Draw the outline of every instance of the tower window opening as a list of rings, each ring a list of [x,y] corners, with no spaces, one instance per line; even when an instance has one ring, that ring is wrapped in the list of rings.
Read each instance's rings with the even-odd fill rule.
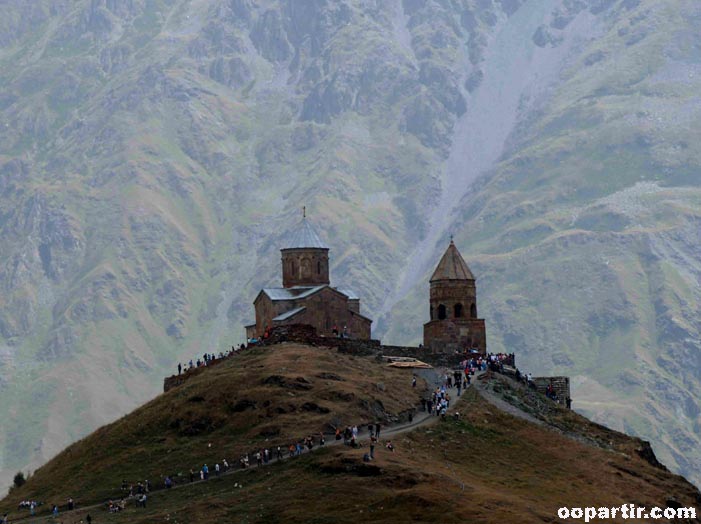
[[[477,318],[477,311],[476,304],[473,303],[471,306],[470,310],[471,318]]]
[[[447,318],[446,310],[446,306],[442,304],[441,303],[438,307],[438,320],[442,320]]]
[[[454,305],[454,316],[455,318],[459,318],[463,317],[463,305],[460,303],[458,303]]]
[[[317,274],[321,275],[321,263],[319,260],[317,263]]]

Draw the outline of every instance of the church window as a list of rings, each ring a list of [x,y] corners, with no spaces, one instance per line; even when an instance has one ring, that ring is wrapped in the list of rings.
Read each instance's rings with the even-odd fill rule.
[[[477,311],[476,304],[473,303],[470,308],[471,318],[477,318]]]
[[[434,320],[434,310],[432,306],[430,308],[430,320]]]
[[[446,306],[442,304],[441,303],[438,307],[438,320],[442,320],[447,318],[446,310]]]
[[[317,264],[317,274],[320,275],[321,273],[321,261],[318,261]]]
[[[460,303],[458,303],[454,305],[454,316],[455,318],[459,318],[463,317],[463,305]]]
[[[301,263],[302,271],[302,277],[308,277],[312,275],[311,262],[308,258],[304,258]]]

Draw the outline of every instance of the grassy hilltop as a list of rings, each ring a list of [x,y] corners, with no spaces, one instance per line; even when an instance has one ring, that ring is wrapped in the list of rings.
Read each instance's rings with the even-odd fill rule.
[[[102,506],[62,517],[71,522],[91,513],[96,522],[133,523],[174,522],[301,522],[405,522],[409,519],[424,522],[541,522],[555,519],[558,507],[583,505],[617,506],[623,503],[663,507],[671,496],[685,505],[701,505],[701,495],[690,483],[651,462],[640,440],[603,428],[534,394],[526,392],[507,379],[491,377],[453,402],[462,415],[459,421],[449,419],[391,437],[396,449],[393,453],[378,445],[375,462],[364,463],[361,457],[367,450],[334,446],[262,468],[252,468],[196,485],[150,493],[147,509],[136,509],[132,500],[126,512],[109,516]],[[388,413],[397,413],[417,404],[419,388],[411,389],[410,371],[393,369],[368,357],[347,357],[328,349],[285,344],[252,351],[207,370],[116,422],[75,443],[37,471],[25,486],[0,503],[0,511],[11,509],[20,500],[31,496],[47,502],[74,497],[82,507],[118,496],[120,480],[150,478],[158,487],[163,474],[182,472],[228,457],[232,459],[263,444],[275,444],[328,427],[328,421],[373,421]],[[497,396],[501,402],[511,402],[530,422],[512,415],[485,401],[484,395]]]
[[[255,348],[196,374],[181,386],[161,395],[129,415],[99,429],[88,437],[73,444],[34,473],[29,483],[12,494],[11,499],[64,500],[72,492],[84,503],[102,501],[117,495],[123,479],[142,482],[147,478],[160,485],[166,475],[181,474],[187,477],[191,467],[198,471],[206,461],[212,466],[226,457],[233,466],[246,453],[264,446],[281,444],[286,451],[289,444],[312,433],[331,431],[331,427],[354,423],[368,423],[387,416],[396,416],[418,405],[419,391],[411,388],[411,372],[381,367],[368,360],[341,355],[332,350],[284,344],[270,348]]]

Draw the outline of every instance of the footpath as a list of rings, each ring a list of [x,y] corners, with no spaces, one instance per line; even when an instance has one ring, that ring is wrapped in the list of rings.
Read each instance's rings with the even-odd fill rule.
[[[41,523],[54,524],[80,524],[85,522],[84,517],[87,513],[94,513],[93,520],[106,512],[106,504],[104,502],[86,506],[82,506],[72,511],[62,511],[57,518],[52,515],[33,516],[28,515],[20,518],[10,519],[10,524],[22,522],[30,524]],[[434,424],[440,420],[441,416],[436,416],[422,410],[419,405],[412,421],[389,425],[381,429],[380,438],[385,439],[408,432],[421,427],[425,427]],[[148,493],[148,505],[155,504],[161,493],[183,490],[199,485],[214,481],[217,476],[204,480],[198,480],[181,484],[176,484],[168,489],[163,488],[152,490]],[[260,466],[253,465],[245,469],[233,467],[227,471],[221,473],[219,477],[228,477],[295,458],[285,455],[280,459],[271,457],[268,463]],[[317,445],[311,450],[305,451],[303,455],[310,454],[322,449],[337,446],[344,445],[343,440],[334,440],[322,445]],[[452,387],[447,389],[453,399],[451,409],[455,407],[462,398],[452,394],[458,388]],[[429,390],[436,386],[438,374],[433,377],[424,376],[429,384]],[[479,372],[472,377],[471,384],[463,393],[475,385],[476,379],[483,373]],[[362,438],[369,438],[370,434],[358,435]],[[135,498],[128,498],[127,500],[135,500]],[[117,496],[114,500],[119,500]]]

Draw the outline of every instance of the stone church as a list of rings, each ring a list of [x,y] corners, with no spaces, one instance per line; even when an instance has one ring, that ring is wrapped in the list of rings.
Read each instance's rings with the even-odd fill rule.
[[[485,319],[478,319],[475,278],[452,240],[430,279],[430,321],[424,325],[424,346],[435,352],[462,352],[466,349],[473,349],[482,354],[486,353],[486,336]]]
[[[333,336],[332,331],[335,325],[341,335],[345,331],[347,336],[357,339],[370,339],[372,320],[360,314],[360,298],[350,290],[331,287],[329,275],[329,248],[320,238],[305,216],[297,227],[284,240],[284,246],[281,250],[282,258],[282,287],[272,287],[261,289],[254,302],[256,322],[246,327],[247,338],[257,338],[262,336],[267,328],[295,324],[307,324],[314,327],[319,335]]]

